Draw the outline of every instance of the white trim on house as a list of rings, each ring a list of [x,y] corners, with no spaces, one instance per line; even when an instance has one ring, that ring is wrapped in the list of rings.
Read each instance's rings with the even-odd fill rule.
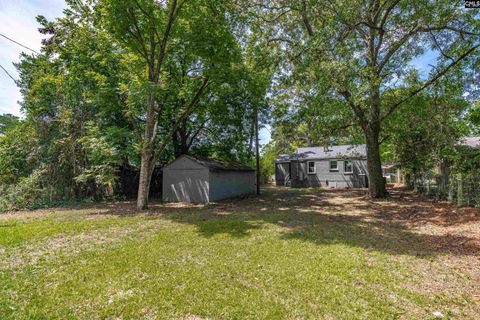
[[[351,160],[344,160],[344,174],[353,174],[353,161]],[[347,171],[347,163],[351,164],[350,165],[350,169],[351,170]]]
[[[329,163],[329,171],[332,172],[339,172],[338,161],[339,160],[330,160]],[[332,164],[335,163],[335,167],[333,169]]]
[[[316,166],[315,161],[307,161],[307,174],[316,174]],[[310,166],[311,163],[313,163],[313,171],[310,171],[311,167]]]

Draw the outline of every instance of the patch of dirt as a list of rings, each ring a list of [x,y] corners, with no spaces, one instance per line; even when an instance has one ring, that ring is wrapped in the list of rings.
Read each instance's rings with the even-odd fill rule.
[[[371,237],[378,237],[378,241],[382,241],[382,232],[386,242],[397,242],[397,249],[392,246],[378,247],[398,254],[392,255],[392,259],[399,261],[403,265],[412,267],[413,273],[404,276],[404,281],[399,285],[430,297],[458,297],[463,307],[449,305],[446,311],[461,317],[476,319],[480,314],[480,208],[461,208],[446,202],[441,202],[404,190],[390,190],[390,198],[383,200],[369,200],[363,190],[330,190],[321,192],[310,190],[308,195],[288,199],[289,207],[298,213],[308,213],[324,216],[324,220],[336,219],[336,223],[366,225]],[[282,207],[288,206],[283,203],[278,205]],[[270,210],[275,210],[275,203]]]

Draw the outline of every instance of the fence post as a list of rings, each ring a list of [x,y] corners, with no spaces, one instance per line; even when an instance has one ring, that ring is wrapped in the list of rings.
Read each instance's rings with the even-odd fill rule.
[[[460,172],[457,176],[457,205],[459,206],[463,206],[464,202],[463,187],[463,177],[461,173]]]
[[[467,175],[465,188],[464,192],[466,196],[466,206],[468,206],[469,207],[471,203],[471,189],[469,175],[468,177]]]
[[[480,206],[480,184],[478,180],[479,176],[475,175],[473,180],[474,182],[474,193],[475,197],[474,202],[475,207],[479,208]]]
[[[441,163],[440,166],[440,174],[439,189],[437,193],[439,194],[439,198],[444,199],[447,193],[448,179],[448,171],[447,166],[444,159]]]
[[[454,203],[455,199],[455,186],[456,178],[455,176],[451,176],[449,180],[450,180],[448,186],[448,199],[447,197],[448,202],[453,203]]]

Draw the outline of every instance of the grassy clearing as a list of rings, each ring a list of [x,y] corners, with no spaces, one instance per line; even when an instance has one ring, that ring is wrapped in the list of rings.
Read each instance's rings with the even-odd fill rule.
[[[438,311],[448,318],[475,319],[480,316],[479,289],[479,242],[477,211],[457,212],[459,219],[451,220],[453,208],[402,195],[388,201],[372,202],[365,200],[359,192],[323,192],[311,190],[286,190],[270,189],[261,197],[206,206],[176,206],[156,205],[146,214],[133,215],[133,204],[122,204],[35,215],[12,215],[0,219],[0,319],[70,318],[74,319],[126,318],[150,318],[201,319],[205,318],[254,319],[288,318],[335,319],[404,319],[433,318],[433,312]],[[460,221],[467,213],[472,217],[469,221]]]

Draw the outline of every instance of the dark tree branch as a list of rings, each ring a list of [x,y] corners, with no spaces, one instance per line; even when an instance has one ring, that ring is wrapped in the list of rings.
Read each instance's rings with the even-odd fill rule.
[[[430,32],[429,32],[435,45],[439,50],[442,55],[443,56],[448,59],[452,61],[454,61],[454,59],[446,54],[438,42],[435,36],[431,30]]]
[[[345,90],[340,92],[341,96],[342,95],[353,111],[358,119],[362,127],[366,127],[368,123],[366,119],[364,111],[357,105],[355,103],[352,99],[351,94],[348,90]]]
[[[416,26],[411,30],[407,33],[391,47],[388,51],[385,56],[379,64],[378,67],[378,72],[380,73],[388,62],[389,62],[391,58],[408,40],[414,35],[419,32],[419,28]]]
[[[449,30],[459,33],[463,36],[464,35],[469,35],[480,36],[480,34],[475,33],[460,29],[451,26],[445,25],[436,26],[432,27],[428,26],[418,26],[414,27],[411,31],[407,33],[398,41],[397,41],[395,45],[391,47],[380,64],[378,70],[381,71],[389,61],[394,54],[412,37],[416,34],[423,32],[423,33],[428,32],[436,31]]]
[[[161,69],[164,60],[166,55],[166,51],[168,40],[171,34],[172,28],[175,21],[178,13],[181,7],[185,2],[185,0],[179,5],[177,5],[177,0],[172,0],[167,22],[160,45],[159,50],[156,69],[155,74],[154,83],[158,83]]]
[[[468,50],[451,63],[444,69],[436,74],[433,78],[428,81],[423,85],[409,94],[403,99],[391,106],[388,111],[382,119],[383,120],[390,116],[400,105],[406,102],[413,97],[428,87],[433,84],[439,79],[445,75],[448,71],[463,60],[477,49],[480,47],[480,44],[478,44]]]
[[[199,88],[194,96],[184,111],[176,121],[172,128],[170,133],[166,136],[171,136],[176,131],[177,131],[181,123],[190,115],[200,99],[204,91],[209,84],[209,78],[207,77],[206,76],[202,84]],[[158,150],[162,151],[166,144],[166,142],[164,142]]]
[[[193,134],[190,138],[190,140],[187,145],[187,148],[190,149],[198,135],[205,129],[206,120]]]
[[[274,17],[269,19],[264,17],[260,14],[252,13],[254,14],[252,15],[266,23],[272,23],[276,22],[284,16],[289,13],[295,10],[293,8],[289,8],[286,10],[281,12]]]
[[[420,31],[424,32],[439,31],[448,30],[453,31],[459,33],[463,35],[480,36],[480,34],[461,29],[452,26],[444,25],[440,25],[442,26],[438,26],[430,27],[428,26],[420,29]]]
[[[384,14],[382,17],[379,27],[379,36],[377,45],[375,49],[375,59],[377,59],[383,43],[383,39],[385,34],[385,26],[388,18],[390,14],[395,7],[401,1],[399,0],[394,0],[386,9]],[[388,1],[384,2],[387,3],[387,2]]]
[[[150,63],[149,54],[148,56],[148,51],[145,45],[145,41],[139,27],[138,22],[138,21],[135,14],[131,8],[129,8],[131,7],[127,8],[127,13],[130,17],[133,23],[134,28],[135,32],[130,31],[130,32],[138,41],[140,45],[143,52],[143,54],[148,63]]]
[[[283,42],[293,45],[291,44],[295,44],[295,42],[289,39],[281,37],[276,37],[278,38],[272,38],[267,40],[267,44],[270,44],[274,42]]]
[[[302,0],[302,5],[301,14],[303,23],[306,29],[309,36],[312,37],[314,36],[314,32],[307,14],[307,5],[306,0]]]

